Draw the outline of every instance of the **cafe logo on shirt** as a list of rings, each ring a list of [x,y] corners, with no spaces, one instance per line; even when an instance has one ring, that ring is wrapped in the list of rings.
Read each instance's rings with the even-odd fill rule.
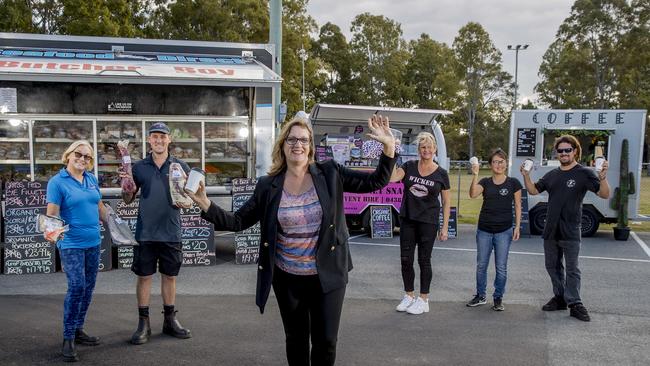
[[[499,194],[502,196],[506,196],[509,192],[510,191],[506,188],[503,188],[499,190]]]
[[[567,187],[571,188],[575,186],[576,185],[576,181],[573,179],[569,179],[566,183]]]

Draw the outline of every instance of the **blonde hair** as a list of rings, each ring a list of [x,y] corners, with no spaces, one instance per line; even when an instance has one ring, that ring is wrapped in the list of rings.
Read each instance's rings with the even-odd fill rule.
[[[417,135],[416,140],[416,144],[419,148],[421,144],[427,143],[427,142],[431,143],[433,148],[437,151],[437,144],[434,137],[431,133],[427,132],[421,132]]]
[[[63,164],[67,166],[69,155],[71,154],[80,146],[85,146],[89,148],[91,156],[91,160],[86,163],[86,170],[93,170],[94,166],[94,150],[92,146],[88,141],[84,140],[77,140],[70,145],[65,151],[62,155],[61,159]]]
[[[274,145],[272,153],[272,164],[268,174],[272,176],[278,175],[280,173],[287,167],[286,158],[284,154],[283,148],[286,141],[292,128],[296,126],[308,130],[310,140],[308,156],[308,164],[314,162],[315,150],[313,140],[313,130],[308,120],[303,117],[294,117],[292,120],[284,124]]]

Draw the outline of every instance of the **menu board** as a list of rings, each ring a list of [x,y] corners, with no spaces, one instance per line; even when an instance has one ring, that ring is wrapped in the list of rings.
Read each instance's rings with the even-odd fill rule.
[[[110,235],[101,221],[100,222],[100,234],[101,238],[100,247],[100,256],[99,271],[106,271],[112,269],[112,253],[111,248],[112,244],[111,240]]]
[[[128,224],[134,234],[137,220],[139,202],[137,199],[127,205],[122,199],[114,199],[110,201],[111,206],[117,215]],[[133,262],[133,246],[117,246],[117,269],[130,269]]]
[[[4,274],[19,274],[48,273],[55,272],[55,245],[45,240],[42,233],[36,232],[37,220],[37,214],[46,214],[46,182],[15,181],[5,183],[5,212],[4,221],[5,233]]]
[[[260,226],[259,222],[253,226],[245,230],[235,233],[235,264],[253,264],[257,262],[259,256]],[[237,211],[253,194],[257,180],[255,179],[238,178],[233,180],[233,184],[232,193],[233,191],[232,208],[233,212]]]
[[[450,207],[450,215],[448,223],[448,239],[457,238],[457,208],[455,207]],[[439,228],[441,228],[443,224],[443,213],[441,208],[439,216]]]
[[[533,128],[517,128],[516,145],[516,157],[535,157],[536,151],[536,135],[537,129]]]
[[[201,211],[198,206],[193,205],[190,209],[181,209],[181,238],[183,250],[183,266],[205,266],[217,264],[216,263],[213,225],[202,219],[200,215]],[[136,199],[128,205],[121,199],[116,200],[111,200],[111,204],[118,216],[126,222],[134,233],[137,221],[139,205],[139,200]],[[117,246],[117,265],[119,269],[131,268],[133,261],[133,246]]]
[[[207,266],[216,264],[216,259],[214,237],[214,228],[212,224],[201,218],[201,209],[194,204],[190,209],[181,209],[181,231],[183,251],[183,266]]]
[[[370,218],[371,238],[393,238],[393,232],[392,206],[370,206]]]

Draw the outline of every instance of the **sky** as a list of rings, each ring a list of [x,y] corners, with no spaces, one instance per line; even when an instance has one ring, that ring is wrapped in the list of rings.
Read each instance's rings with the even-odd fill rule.
[[[528,99],[537,100],[533,90],[539,79],[537,75],[544,53],[553,41],[560,25],[569,15],[574,0],[400,0],[309,0],[308,12],[316,21],[319,27],[328,22],[338,25],[349,40],[351,23],[356,15],[366,12],[376,15],[382,15],[401,24],[404,40],[418,39],[421,33],[428,33],[432,39],[451,45],[460,28],[469,22],[479,22],[488,33],[494,44],[502,53],[503,69],[514,76],[515,72],[515,51],[507,51],[507,45],[528,44],[528,49],[519,52],[518,73],[518,103]]]

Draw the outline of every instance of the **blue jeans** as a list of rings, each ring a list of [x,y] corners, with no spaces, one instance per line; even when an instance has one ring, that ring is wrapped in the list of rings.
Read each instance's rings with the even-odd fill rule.
[[[63,333],[64,339],[74,339],[76,330],[83,328],[86,314],[91,301],[95,285],[99,265],[100,251],[100,245],[94,247],[83,249],[59,249],[62,265],[67,277],[68,283],[68,288],[64,303],[64,331]]]
[[[487,270],[492,250],[494,250],[495,256],[496,278],[495,276],[493,298],[502,298],[504,294],[507,280],[507,263],[509,250],[512,240],[513,230],[509,229],[499,233],[491,233],[477,229],[476,239],[477,245],[477,263],[476,270],[477,294],[484,297],[486,296],[487,278]]]

